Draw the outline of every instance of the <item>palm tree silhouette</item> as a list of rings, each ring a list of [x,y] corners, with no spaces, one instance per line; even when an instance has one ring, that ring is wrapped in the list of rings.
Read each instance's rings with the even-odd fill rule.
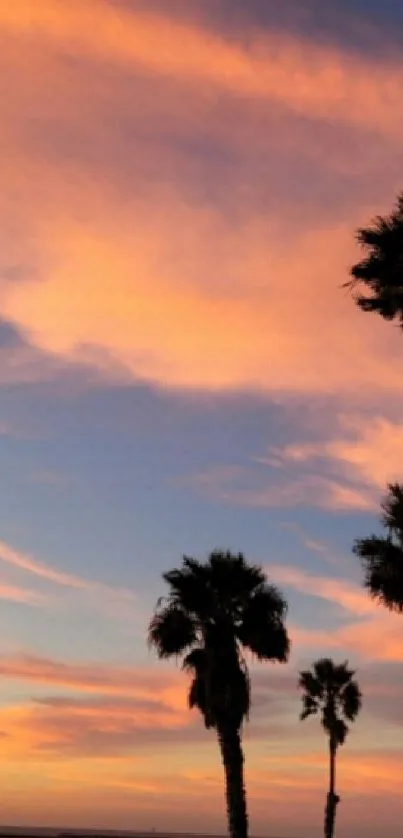
[[[372,535],[366,538],[356,540],[353,549],[354,553],[360,558],[365,572],[365,585],[372,597],[392,611],[403,612],[403,486],[397,483],[388,485],[388,492],[382,504],[382,522],[387,533],[383,536]]]
[[[229,552],[213,551],[204,564],[190,557],[183,557],[182,566],[162,575],[170,589],[167,597],[159,600],[149,626],[149,644],[155,648],[160,658],[182,656],[184,669],[193,675],[189,691],[189,707],[198,707],[204,719],[205,726],[216,730],[224,768],[229,831],[232,838],[247,838],[248,822],[243,768],[244,759],[241,741],[242,723],[249,713],[251,698],[249,673],[243,652],[248,650],[260,660],[286,662],[289,652],[289,641],[284,623],[287,606],[280,592],[268,582],[262,569],[246,562],[243,555]]]
[[[336,782],[336,756],[338,747],[344,744],[349,728],[346,721],[353,722],[358,714],[361,707],[361,694],[357,683],[353,678],[355,673],[348,668],[348,663],[336,664],[330,659],[325,658],[317,661],[313,664],[312,670],[300,672],[299,686],[303,692],[302,695],[303,707],[300,718],[303,720],[310,716],[320,713],[322,726],[329,738],[329,749],[330,765],[329,788],[326,801],[324,831],[325,838],[332,838],[334,831],[336,808],[340,800],[335,790]]]
[[[379,216],[374,219],[371,226],[357,230],[357,239],[364,251],[365,255],[363,259],[352,267],[350,280],[347,284],[356,296],[356,301],[361,310],[378,313],[387,320],[397,320],[403,329],[403,194],[398,197],[396,206],[389,216]]]

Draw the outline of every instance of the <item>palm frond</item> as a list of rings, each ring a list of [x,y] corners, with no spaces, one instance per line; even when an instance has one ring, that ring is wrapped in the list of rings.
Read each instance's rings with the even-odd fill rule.
[[[387,493],[382,502],[382,522],[385,527],[398,538],[401,539],[403,532],[403,486],[398,483],[389,483],[387,487]]]
[[[242,553],[235,554],[228,551],[214,550],[209,557],[208,564],[211,574],[211,584],[218,596],[227,602],[238,602],[246,600],[252,595],[255,590],[265,582],[265,576],[261,567],[247,563]]]
[[[357,304],[363,311],[379,313],[382,317],[388,320],[397,319],[403,326],[403,195],[398,198],[396,209],[388,216],[375,218],[370,227],[358,229],[357,240],[364,253],[364,258],[351,268],[351,280],[347,284],[354,293]]]
[[[315,662],[313,666],[314,673],[316,678],[321,685],[326,688],[330,685],[333,685],[335,676],[335,666],[332,660],[328,658],[322,658]]]
[[[336,746],[341,746],[345,743],[349,730],[347,725],[342,718],[336,718],[330,732],[334,738]]]
[[[391,536],[381,537],[371,535],[370,537],[356,540],[352,550],[360,559],[365,573],[364,582],[372,597],[376,599],[392,611],[403,612],[403,548],[392,540]]]
[[[303,708],[300,715],[300,719],[304,720],[310,716],[317,714],[319,708],[319,704],[317,700],[313,698],[310,694],[306,694],[302,696],[303,704]]]
[[[150,646],[155,648],[160,658],[168,658],[182,654],[188,648],[197,641],[197,633],[195,623],[188,614],[176,605],[167,604],[167,606],[155,612],[150,622],[148,632],[148,642]]]
[[[320,713],[322,726],[328,735],[332,746],[336,748],[344,743],[349,729],[346,721],[354,721],[361,707],[362,700],[361,695],[357,682],[353,680],[355,673],[348,665],[348,661],[336,665],[331,658],[322,658],[315,662],[311,670],[301,671],[299,679],[299,686],[302,691],[302,700],[303,704],[300,718],[303,720],[312,715]]]
[[[333,676],[332,676],[334,687],[335,693],[341,694],[346,686],[350,683],[355,673],[353,669],[349,669],[347,660],[340,664],[333,664]]]
[[[309,670],[300,672],[299,680],[299,687],[308,695],[314,699],[319,699],[323,697],[324,686],[322,682],[318,680],[315,674]]]
[[[184,610],[198,617],[203,618],[208,615],[213,611],[214,603],[213,593],[208,578],[208,573],[205,566],[196,560],[185,556],[183,559],[182,566],[178,569],[174,569],[164,574],[164,579],[168,584],[170,588],[169,598],[174,602],[178,603]]]
[[[349,721],[354,721],[360,711],[362,704],[362,696],[358,685],[354,680],[350,680],[343,690],[341,702],[344,715]]]
[[[290,648],[290,643],[284,623],[287,611],[287,604],[278,589],[273,585],[261,584],[256,591],[247,601],[242,616],[242,620],[237,632],[240,642],[261,660],[267,660],[284,662],[288,659]]]
[[[204,672],[206,668],[207,664],[207,654],[206,649],[199,647],[191,650],[186,656],[183,661],[182,667],[185,671],[196,674]]]

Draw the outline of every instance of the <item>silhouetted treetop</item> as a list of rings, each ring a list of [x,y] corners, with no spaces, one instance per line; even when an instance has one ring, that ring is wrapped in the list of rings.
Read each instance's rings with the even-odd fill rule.
[[[188,697],[189,706],[201,712],[206,728],[216,729],[224,768],[229,832],[232,838],[247,838],[248,821],[244,780],[244,758],[241,739],[242,723],[248,717],[251,703],[251,685],[245,657],[245,649],[261,660],[286,662],[290,646],[285,623],[287,604],[279,590],[268,581],[262,568],[247,562],[241,553],[235,554],[228,551],[213,551],[204,563],[185,555],[180,566],[164,574],[163,578],[168,587],[167,595],[158,601],[149,625],[148,641],[161,658],[181,657],[184,670],[190,674]]]
[[[403,612],[403,485],[396,483],[388,484],[388,492],[382,504],[382,516],[381,521],[386,532],[380,536],[374,534],[362,539],[357,539],[353,547],[354,553],[360,558],[365,574],[364,582],[371,596],[387,607],[390,611]]]
[[[357,682],[354,678],[355,672],[349,668],[347,662],[336,664],[329,658],[323,658],[318,660],[313,664],[312,669],[300,672],[299,687],[302,691],[302,711],[300,716],[301,720],[319,714],[321,722],[329,741],[329,789],[326,800],[324,824],[324,832],[325,838],[333,838],[336,814],[336,808],[341,799],[336,793],[336,756],[338,748],[345,742],[349,729],[347,722],[352,723],[356,718],[360,710],[362,702],[361,693]]]
[[[364,252],[364,258],[351,268],[351,279],[346,285],[352,289],[357,304],[363,311],[379,313],[382,317],[388,320],[398,320],[399,324],[403,329],[403,192],[397,199],[396,207],[389,216],[377,216],[369,227],[362,228],[357,231],[357,240]]]

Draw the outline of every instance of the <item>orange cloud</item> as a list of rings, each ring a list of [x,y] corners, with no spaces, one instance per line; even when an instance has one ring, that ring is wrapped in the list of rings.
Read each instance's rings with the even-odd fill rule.
[[[100,58],[133,68],[137,65],[150,71],[174,78],[184,78],[187,82],[219,86],[231,93],[270,100],[285,105],[298,114],[324,120],[340,120],[376,131],[387,132],[400,139],[402,135],[402,107],[400,93],[403,71],[397,57],[376,63],[330,47],[324,48],[310,41],[296,40],[285,33],[255,33],[247,49],[235,41],[226,40],[202,28],[172,20],[165,16],[142,13],[135,9],[131,12],[115,9],[101,0],[83,2],[71,1],[68,6],[61,0],[37,0],[34,8],[28,0],[19,0],[18,6],[1,9],[0,26],[5,32],[46,41],[58,48],[68,45],[69,49],[93,58]],[[95,19],[97,27],[97,39],[91,37]]]
[[[17,551],[4,542],[0,540],[0,561],[60,586],[81,590],[94,591],[100,593],[108,593],[129,602],[135,599],[133,592],[127,589],[114,588],[99,582],[87,580],[82,577],[57,570],[27,554]],[[10,587],[4,586],[4,592],[16,597],[23,596],[19,601],[32,601],[36,599],[40,600],[42,595]]]
[[[17,655],[0,655],[0,673],[3,678],[25,680],[32,683],[50,684],[90,693],[133,696],[148,698],[154,698],[156,690],[161,699],[182,710],[186,705],[186,680],[180,672],[175,676],[172,672],[164,678],[159,670],[142,670],[135,667],[125,667],[70,663],[62,662],[33,655],[21,654]]]
[[[391,751],[379,754],[366,751],[355,751],[347,746],[338,753],[340,788],[345,788],[349,797],[369,790],[378,795],[388,792],[392,794],[400,794],[399,788],[403,775],[403,771],[399,755]],[[270,776],[270,783],[275,783],[281,786],[285,779],[285,784],[303,788],[323,789],[328,767],[328,758],[324,746],[323,751],[299,754],[266,760],[267,772]]]
[[[20,587],[7,584],[0,584],[0,599],[6,600],[12,602],[31,605],[39,605],[44,604],[45,598],[41,593]]]
[[[251,464],[245,467],[237,466],[214,467],[201,473],[184,477],[177,481],[180,485],[188,485],[216,498],[220,501],[236,505],[256,507],[281,507],[314,506],[319,508],[339,511],[354,510],[372,511],[377,505],[373,493],[366,488],[347,484],[342,480],[315,473],[304,473],[293,476],[288,470],[285,476],[276,472],[267,477],[266,472],[258,471]],[[256,462],[276,468],[283,468],[286,457],[282,460],[259,458]]]
[[[0,560],[6,563],[60,585],[76,588],[85,588],[92,585],[80,577],[57,571],[49,567],[30,556],[18,552],[4,542],[0,542]]]
[[[401,628],[398,615],[380,613],[379,615],[361,622],[353,622],[330,632],[324,629],[315,630],[307,629],[294,625],[289,629],[295,648],[328,651],[333,650],[343,658],[350,656],[357,660],[399,663],[403,661],[403,643],[401,635]]]
[[[278,583],[289,586],[298,591],[305,594],[318,597],[341,606],[346,611],[351,612],[356,616],[376,615],[378,609],[363,588],[345,579],[341,579],[325,576],[315,576],[297,567],[286,565],[268,565],[267,569],[268,575]]]
[[[124,827],[136,814],[136,825],[145,829],[161,823],[168,815],[173,828],[184,828],[185,821],[175,821],[175,817],[188,818],[208,799],[210,826],[220,829],[216,820],[224,817],[222,768],[215,736],[204,734],[201,724],[196,730],[189,727],[189,712],[161,699],[162,693],[155,680],[147,698],[141,695],[145,673],[137,672],[139,691],[119,697],[111,692],[99,697],[88,694],[83,697],[48,697],[34,702],[0,708],[0,772],[1,800],[7,820],[18,822],[19,809],[12,809],[15,800],[29,812],[31,822],[54,823],[55,812],[65,823],[94,825],[94,812],[104,826]],[[319,731],[303,740],[295,736],[291,724],[289,739],[285,732],[278,741],[260,737],[252,740],[245,731],[246,763],[248,794],[252,819],[264,825],[269,800],[272,821],[284,822],[284,806],[290,795],[310,822],[322,808],[327,772],[326,748]],[[353,747],[340,753],[339,768],[340,786],[345,807],[353,811],[355,797],[381,795],[388,801],[400,793],[401,781],[398,759],[392,749],[378,752],[370,747],[361,749],[359,731]],[[94,680],[106,680],[107,668],[88,668],[87,681],[92,688]],[[111,679],[126,688],[126,670],[110,668]],[[76,667],[66,666],[68,682],[77,680]],[[197,741],[197,759],[192,759],[190,744]],[[308,729],[298,724],[297,715],[294,724],[308,733]],[[150,686],[153,680],[148,672],[147,679]]]
[[[331,631],[324,629],[310,630],[294,624],[289,630],[294,645],[300,649],[304,647],[327,650],[332,649],[344,656],[352,655],[367,660],[375,660],[387,662],[399,662],[403,660],[403,641],[401,631],[401,616],[387,611],[370,599],[365,590],[347,580],[330,577],[314,576],[299,568],[291,566],[269,565],[267,569],[270,576],[276,582],[292,588],[300,593],[320,598],[340,607],[345,611],[353,615],[355,619]]]
[[[8,285],[1,294],[3,315],[19,325],[42,350],[71,360],[104,364],[107,372],[115,359],[129,376],[183,388],[227,389],[252,386],[274,389],[321,390],[326,380],[329,388],[351,388],[358,379],[358,367],[351,363],[342,369],[337,335],[327,334],[327,349],[322,361],[318,361],[317,334],[295,330],[294,307],[300,305],[306,310],[313,302],[308,293],[317,296],[317,288],[296,290],[292,308],[281,290],[283,274],[294,275],[310,260],[309,247],[314,248],[320,264],[320,234],[312,236],[311,243],[303,242],[290,260],[272,252],[270,274],[276,278],[272,287],[267,284],[268,268],[259,244],[264,238],[264,221],[231,231],[218,217],[209,219],[205,212],[185,209],[168,201],[164,208],[164,221],[149,208],[150,218],[154,215],[153,230],[138,217],[135,243],[121,234],[86,230],[64,222],[60,231],[52,225],[46,231],[46,246],[53,265],[47,278],[41,281]],[[234,296],[218,289],[212,293],[187,279],[187,264],[192,251],[195,266],[203,262],[207,273],[213,270],[204,251],[204,241],[216,242],[217,251],[211,257],[222,262],[227,276],[239,276],[240,289]],[[371,385],[380,378],[383,368],[381,360],[371,371]],[[167,248],[177,254],[173,265]],[[224,261],[220,255],[224,250],[232,256]],[[354,350],[350,345],[344,349],[346,355]],[[253,277],[257,287],[252,286],[248,277]],[[391,369],[391,387],[396,382]]]
[[[333,438],[314,443],[290,444],[281,449],[272,448],[269,457],[259,458],[258,462],[278,471],[278,475],[272,485],[243,492],[230,487],[225,491],[228,499],[258,505],[294,505],[300,503],[338,510],[347,509],[369,511],[380,510],[380,490],[384,492],[387,483],[402,480],[403,469],[400,464],[403,454],[403,424],[378,415],[370,419],[366,416],[342,415],[337,418],[338,431]],[[215,489],[224,497],[225,493],[220,487],[220,472],[218,469],[216,482],[212,472],[210,481],[208,474],[194,480],[195,484]],[[229,471],[221,479],[230,483],[237,474]],[[281,483],[281,474],[286,471],[288,481]],[[295,470],[294,474],[290,471],[293,466]]]
[[[340,648],[350,649],[356,654],[368,659],[395,662],[403,662],[403,642],[401,630],[401,615],[387,614],[378,615],[371,620],[346,627],[337,631],[335,635],[335,639]]]
[[[94,364],[110,377],[140,379],[172,388],[229,390],[243,388],[285,393],[356,391],[358,381],[363,392],[376,389],[380,381],[393,392],[400,388],[400,369],[394,349],[398,339],[383,324],[363,319],[339,288],[352,252],[353,219],[323,216],[321,208],[311,209],[312,230],[290,221],[290,200],[269,210],[254,202],[254,184],[261,189],[261,174],[251,173],[251,190],[244,198],[244,178],[234,170],[229,205],[239,208],[233,213],[186,192],[195,165],[180,149],[180,127],[191,104],[193,137],[201,123],[208,137],[219,119],[210,91],[241,92],[243,99],[233,105],[239,117],[245,107],[252,108],[257,126],[264,117],[260,100],[326,121],[331,107],[332,119],[401,135],[400,96],[395,100],[385,68],[345,54],[305,45],[278,33],[253,42],[248,50],[199,28],[140,13],[119,13],[107,3],[65,3],[40,0],[34,9],[28,1],[0,12],[0,27],[38,55],[39,62],[30,79],[15,50],[6,45],[3,60],[16,85],[3,124],[8,160],[13,159],[13,181],[5,165],[3,197],[5,221],[18,204],[19,226],[28,232],[11,250],[13,258],[27,248],[30,258],[25,273],[32,280],[2,284],[0,299],[2,314],[16,324],[37,348],[62,361]],[[173,87],[152,114],[152,144],[144,137],[130,149],[118,119],[108,120],[112,104],[138,126],[143,124],[122,84],[98,82],[85,95],[73,69],[55,58],[65,47],[90,59],[104,58],[137,72],[140,91],[145,68],[153,85],[160,76]],[[175,102],[177,150],[170,153],[159,139],[171,102]],[[51,95],[43,96],[43,77],[54,79]],[[33,100],[40,117],[35,123],[26,116]],[[252,161],[255,140],[248,136],[247,158]],[[344,507],[352,502],[340,489],[338,503]],[[309,148],[317,132],[310,131],[302,148]],[[192,88],[179,94],[176,86],[179,80]],[[85,157],[74,156],[78,136]],[[91,37],[93,16],[97,18],[97,40]],[[142,161],[153,177],[141,177]],[[133,170],[128,163],[129,154],[137,162]],[[205,120],[198,121],[198,100]],[[175,175],[166,175],[175,159]],[[133,186],[129,193],[126,185],[133,173]],[[103,165],[93,163],[100,151]]]
[[[394,422],[382,416],[374,417],[369,421],[363,417],[343,417],[339,418],[346,436],[333,439],[320,443],[305,445],[289,445],[280,453],[284,460],[302,463],[321,458],[335,463],[354,479],[366,485],[384,488],[387,482],[403,479],[403,468],[399,464],[403,455],[403,423]]]
[[[140,699],[135,697],[123,700],[95,700],[49,697],[32,703],[3,707],[0,711],[0,754],[3,760],[19,760],[23,756],[30,760],[42,759],[61,760],[63,756],[80,757],[111,757],[135,751],[139,752],[145,749],[149,752],[161,745],[172,746],[181,733],[186,741],[186,733],[196,740],[199,730],[203,738],[203,728],[198,729],[196,733],[190,729],[190,714],[186,707],[181,711],[158,699]]]

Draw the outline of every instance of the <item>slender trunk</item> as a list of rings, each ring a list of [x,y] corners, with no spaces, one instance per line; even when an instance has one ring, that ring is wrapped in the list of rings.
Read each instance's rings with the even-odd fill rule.
[[[325,838],[333,838],[336,812],[336,807],[339,802],[339,798],[335,792],[336,768],[336,746],[331,736],[329,744],[330,768],[329,791],[327,797],[325,812],[325,828],[324,830]]]
[[[229,834],[233,838],[248,838],[248,821],[246,803],[246,795],[244,783],[244,760],[239,731],[235,729],[220,727],[218,731],[218,736],[225,776],[226,798]]]

